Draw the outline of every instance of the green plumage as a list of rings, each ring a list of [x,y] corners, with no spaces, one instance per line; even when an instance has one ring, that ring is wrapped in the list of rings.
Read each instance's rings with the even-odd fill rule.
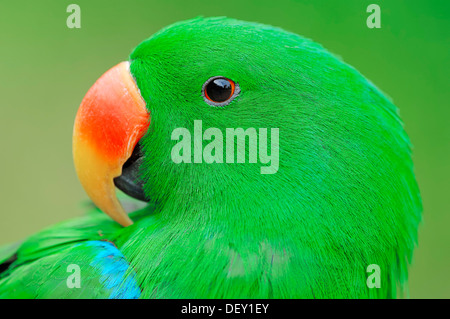
[[[97,251],[79,244],[91,241],[107,240],[114,243],[128,265],[125,278],[132,277],[141,289],[140,298],[376,298],[395,297],[398,286],[407,282],[407,267],[417,240],[417,230],[421,217],[421,200],[413,172],[410,144],[395,107],[376,87],[355,70],[312,41],[277,28],[225,18],[198,18],[169,26],[139,45],[130,56],[131,71],[151,114],[151,126],[141,142],[145,158],[141,170],[145,193],[153,200],[150,206],[133,214],[134,225],[124,228],[100,214],[93,214],[55,226],[28,239],[17,251],[17,259],[0,277],[0,297],[121,297],[111,293],[112,288],[99,279],[98,269],[91,264]],[[170,155],[175,142],[170,139],[173,130],[183,126],[192,132],[194,120],[202,120],[203,127],[228,128],[279,128],[279,168],[276,174],[260,175],[261,163],[225,164],[214,163],[174,164]],[[201,94],[202,84],[213,76],[224,76],[238,82],[242,92],[227,107],[214,107],[205,103]],[[91,279],[85,284],[98,289],[66,289],[66,263],[80,264],[83,273]],[[367,288],[367,267],[371,264],[380,265],[381,288]]]

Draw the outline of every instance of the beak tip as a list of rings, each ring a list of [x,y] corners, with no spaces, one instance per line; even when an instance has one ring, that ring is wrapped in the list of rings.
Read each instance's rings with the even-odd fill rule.
[[[122,219],[119,221],[117,222],[124,227],[127,227],[133,225],[134,223],[128,215],[124,215]]]

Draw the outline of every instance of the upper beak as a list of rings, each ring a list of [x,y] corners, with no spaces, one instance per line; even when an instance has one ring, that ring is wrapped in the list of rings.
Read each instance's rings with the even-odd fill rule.
[[[109,70],[97,80],[87,93],[80,106],[75,121],[73,135],[73,152],[75,168],[81,183],[88,195],[97,207],[123,226],[127,226],[133,223],[126,213],[117,198],[115,192],[114,178],[122,175],[122,166],[131,155],[135,146],[145,133],[150,123],[150,115],[146,108],[146,104],[142,97],[129,69],[129,62],[122,62]]]

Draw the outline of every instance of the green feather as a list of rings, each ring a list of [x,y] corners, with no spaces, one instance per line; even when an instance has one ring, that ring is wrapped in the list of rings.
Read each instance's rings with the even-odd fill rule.
[[[0,297],[20,291],[20,282],[30,283],[19,296],[106,297],[112,292],[99,283],[97,291],[74,296],[53,279],[60,269],[42,270],[34,277],[31,268],[43,264],[66,262],[75,257],[88,264],[96,253],[78,243],[106,239],[115,243],[129,264],[128,273],[142,289],[140,298],[377,298],[396,297],[397,288],[407,283],[407,268],[417,241],[417,231],[422,209],[418,187],[414,177],[410,143],[394,104],[357,71],[312,41],[274,27],[224,18],[196,18],[169,26],[142,43],[131,53],[131,71],[152,115],[150,129],[140,142],[145,156],[141,170],[145,193],[155,204],[134,214],[132,227],[122,228],[103,216],[94,214],[51,228],[28,239],[17,252],[18,259],[0,279]],[[192,132],[194,120],[202,120],[203,127],[228,128],[279,128],[279,168],[276,174],[260,175],[262,163],[224,164],[214,163],[174,164],[170,156],[174,142],[169,138],[174,129],[184,127]],[[213,76],[223,76],[237,81],[242,92],[227,107],[214,107],[205,103],[201,94],[202,84]],[[367,285],[367,267],[372,264],[380,265],[381,288],[370,289]]]
[[[20,243],[11,243],[0,247],[0,265],[4,263],[6,263],[13,259],[15,252],[16,254],[17,249],[20,245]]]

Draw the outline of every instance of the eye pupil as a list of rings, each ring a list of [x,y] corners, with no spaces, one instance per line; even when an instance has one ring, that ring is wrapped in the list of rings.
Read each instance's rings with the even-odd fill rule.
[[[219,102],[223,102],[227,100],[231,97],[233,93],[234,87],[230,80],[223,78],[219,78],[211,81],[206,87],[206,92],[207,96],[211,101],[221,103]]]
[[[202,88],[202,94],[205,102],[212,106],[225,106],[231,103],[241,92],[239,84],[228,78],[221,76],[210,77],[203,85]]]

